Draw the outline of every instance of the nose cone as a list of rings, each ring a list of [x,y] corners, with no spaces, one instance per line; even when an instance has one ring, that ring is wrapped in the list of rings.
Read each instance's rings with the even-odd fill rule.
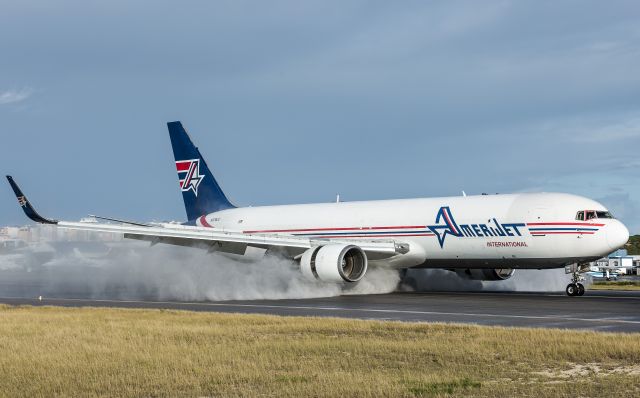
[[[616,250],[620,248],[625,245],[628,241],[629,237],[629,232],[625,225],[618,220],[614,220],[614,222],[612,222],[606,226],[606,234],[607,242],[609,246],[612,250]]]

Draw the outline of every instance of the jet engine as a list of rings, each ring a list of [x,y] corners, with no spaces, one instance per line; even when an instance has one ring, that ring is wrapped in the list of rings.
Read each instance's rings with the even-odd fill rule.
[[[368,263],[366,253],[359,247],[354,245],[336,244],[328,244],[323,246],[314,247],[303,253],[300,263],[300,267],[303,274],[307,279],[325,282],[332,282],[336,283],[343,282],[357,282],[364,276],[367,270]]]
[[[454,270],[461,278],[475,280],[490,281],[494,281],[505,280],[511,278],[515,272],[515,270],[510,268],[497,269],[489,268],[484,269],[460,269]]]

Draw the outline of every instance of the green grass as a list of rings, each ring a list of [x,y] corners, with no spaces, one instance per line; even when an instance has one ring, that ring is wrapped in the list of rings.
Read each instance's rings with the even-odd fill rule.
[[[393,397],[585,397],[640,396],[640,334],[615,334],[584,331],[489,327],[467,325],[406,323],[317,318],[224,314],[161,310],[0,306],[0,396],[49,397],[55,396],[164,397],[186,396]]]
[[[463,379],[446,382],[418,383],[408,388],[408,391],[416,397],[422,397],[435,396],[443,394],[460,394],[465,392],[469,392],[469,390],[477,389],[481,387],[481,383],[464,377]]]

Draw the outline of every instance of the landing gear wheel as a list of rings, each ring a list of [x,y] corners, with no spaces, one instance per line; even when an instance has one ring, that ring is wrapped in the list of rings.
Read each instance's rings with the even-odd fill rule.
[[[573,283],[571,283],[567,285],[566,290],[566,294],[569,296],[576,296],[578,293],[579,289],[577,285]]]
[[[579,282],[585,280],[580,274],[585,272],[589,268],[584,266],[587,264],[574,264],[567,268],[572,274],[571,283],[568,284],[566,288],[566,294],[569,296],[580,296],[584,295],[585,291],[584,285]]]

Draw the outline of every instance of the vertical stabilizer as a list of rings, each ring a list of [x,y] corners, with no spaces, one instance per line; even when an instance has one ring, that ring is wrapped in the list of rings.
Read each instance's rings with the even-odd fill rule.
[[[189,221],[194,220],[201,216],[224,209],[234,208],[222,190],[211,172],[202,156],[179,121],[167,123],[172,146],[179,182],[179,186],[183,196],[187,216]]]

